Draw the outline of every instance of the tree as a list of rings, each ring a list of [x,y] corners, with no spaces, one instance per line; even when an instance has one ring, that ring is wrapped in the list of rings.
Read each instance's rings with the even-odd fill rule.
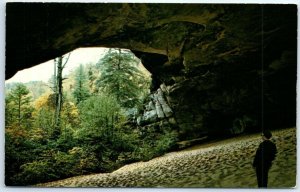
[[[45,94],[36,99],[34,103],[35,109],[33,113],[34,118],[35,116],[34,129],[32,133],[33,137],[43,139],[47,139],[52,135],[53,125],[53,118],[54,110],[53,105],[49,99],[50,95],[51,94]]]
[[[107,53],[97,64],[101,71],[101,75],[97,82],[100,91],[102,90],[110,94],[115,95],[121,106],[127,108],[131,108],[135,106],[139,101],[141,95],[143,91],[143,86],[146,82],[144,76],[138,68],[139,61],[134,55],[131,51],[127,50],[119,49],[110,49]]]
[[[86,67],[88,70],[87,74],[88,78],[88,82],[90,93],[92,93],[92,94],[96,92],[97,92],[96,83],[97,80],[100,72],[99,71],[99,70],[95,64],[91,63],[90,63],[86,65]]]
[[[90,93],[89,94],[89,89],[87,87],[87,77],[82,64],[78,67],[80,68],[77,68],[75,78],[75,84],[74,88],[73,95],[76,100],[77,105],[78,104],[82,101],[83,101],[89,97]]]
[[[101,93],[101,94],[89,97],[89,98],[79,104],[80,129],[75,131],[74,136],[78,142],[88,150],[94,153],[101,164],[98,169],[105,171],[112,171],[112,169],[116,168],[116,160],[123,148],[129,145],[129,142],[125,134],[122,134],[124,126],[125,120],[124,113],[120,105],[114,97],[113,95],[106,95]]]
[[[18,83],[7,95],[5,99],[6,103],[5,104],[5,177],[5,183],[10,185],[15,183],[13,181],[13,176],[18,172],[20,165],[21,165],[33,156],[28,154],[31,147],[31,143],[28,139],[28,132],[31,131],[33,106],[32,108],[31,103],[31,98],[29,95],[29,91],[24,84]]]
[[[118,103],[116,99],[112,96],[107,95],[103,94],[99,94],[99,95],[91,97],[79,104],[79,109],[80,113],[79,115],[82,129],[78,132],[85,135],[92,135],[104,139],[113,134],[113,130],[118,123],[123,119],[121,108]]]
[[[56,138],[60,135],[61,112],[63,103],[63,80],[62,74],[63,70],[69,59],[70,55],[70,53],[64,63],[63,65],[63,56],[59,57],[58,58],[54,60],[54,92],[56,96],[55,101],[56,110],[55,111],[55,118],[54,116],[55,123],[54,127],[55,127],[53,134],[53,137]],[[56,65],[57,67],[57,68],[55,67]]]
[[[29,91],[25,85],[20,83],[18,83],[16,87],[8,93],[8,94],[6,98],[5,115],[6,127],[12,126],[12,125],[16,126],[20,128],[29,128],[31,124],[33,108],[31,105],[31,98],[29,95]]]

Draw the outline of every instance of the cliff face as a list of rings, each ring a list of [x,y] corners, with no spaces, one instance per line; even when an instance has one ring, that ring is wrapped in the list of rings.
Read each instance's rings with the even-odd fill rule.
[[[157,95],[152,98],[153,102],[148,110],[148,117],[153,117],[151,111],[160,107],[163,113],[166,105],[169,111],[165,116],[171,124],[175,123],[184,138],[189,138],[191,132],[197,135],[231,133],[239,133],[245,130],[260,129],[262,123],[269,128],[295,125],[296,117],[296,88],[297,42],[297,5],[247,5],[179,4],[100,4],[92,3],[88,4],[39,3],[7,3],[6,32],[6,78],[8,79],[19,70],[30,67],[68,52],[79,47],[90,47],[94,46],[127,48],[131,50],[139,57],[146,68],[152,73],[153,83],[152,92]],[[162,117],[157,116],[161,121]]]

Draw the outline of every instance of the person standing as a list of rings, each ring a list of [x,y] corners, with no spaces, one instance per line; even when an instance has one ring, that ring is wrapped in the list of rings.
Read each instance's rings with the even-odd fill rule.
[[[253,166],[256,170],[256,173],[258,185],[259,188],[264,187],[262,188],[267,188],[268,182],[268,172],[272,165],[272,162],[275,158],[277,153],[277,149],[275,144],[270,140],[272,136],[271,132],[268,130],[264,130],[261,136],[262,136],[263,141],[259,146],[256,152],[256,154],[253,162]]]

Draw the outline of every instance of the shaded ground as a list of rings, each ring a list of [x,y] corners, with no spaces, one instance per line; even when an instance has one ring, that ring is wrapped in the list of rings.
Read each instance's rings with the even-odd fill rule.
[[[259,134],[243,136],[213,143],[195,146],[182,151],[169,153],[161,157],[156,158],[147,162],[134,163],[123,167],[111,173],[80,176],[54,182],[43,184],[39,186],[56,187],[62,186],[69,187],[228,187],[251,188],[256,187],[256,178],[254,169],[252,167],[252,162],[257,148],[262,139]],[[276,144],[278,149],[278,154],[269,173],[269,187],[278,188],[294,187],[296,184],[296,128],[290,128],[285,130],[273,131],[273,140]]]

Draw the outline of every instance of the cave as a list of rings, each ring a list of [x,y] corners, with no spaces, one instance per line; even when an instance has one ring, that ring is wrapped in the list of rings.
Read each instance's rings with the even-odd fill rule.
[[[5,78],[9,79],[18,71],[38,64],[62,55],[80,47],[116,47],[129,49],[137,56],[152,75],[152,94],[161,89],[168,104],[173,111],[172,116],[159,121],[172,124],[181,134],[182,139],[190,139],[207,135],[239,134],[245,132],[255,132],[265,128],[272,129],[295,126],[296,122],[296,78],[297,56],[297,5],[247,4],[185,4],[101,3],[6,3],[6,65]]]

